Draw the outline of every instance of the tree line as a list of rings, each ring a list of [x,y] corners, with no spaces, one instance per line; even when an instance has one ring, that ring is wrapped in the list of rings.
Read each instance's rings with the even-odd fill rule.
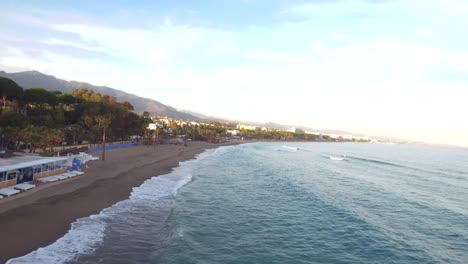
[[[24,89],[10,79],[0,77],[0,94],[1,98],[0,119],[0,145],[9,149],[18,150],[22,148],[28,148],[32,153],[37,149],[50,152],[52,148],[64,143],[68,145],[79,144],[85,141],[92,143],[101,143],[104,129],[109,141],[127,140],[130,135],[142,134],[147,124],[152,121],[147,117],[138,115],[128,101],[118,102],[116,98],[106,94],[100,94],[84,88],[73,90],[71,94],[64,93],[57,91],[50,91],[43,88],[34,88]]]

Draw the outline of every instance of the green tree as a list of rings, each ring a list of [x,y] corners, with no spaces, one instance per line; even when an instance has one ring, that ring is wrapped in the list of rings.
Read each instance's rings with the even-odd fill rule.
[[[2,106],[6,106],[6,101],[9,100],[22,100],[23,98],[24,93],[22,88],[13,81],[11,79],[0,77],[0,96],[3,102]]]
[[[17,113],[11,109],[3,109],[0,113],[0,127],[17,127],[21,128],[26,126],[28,123],[28,119],[26,116]]]
[[[50,106],[54,106],[58,103],[57,97],[55,94],[42,88],[31,88],[24,91],[24,99],[26,103],[40,105],[47,104]]]
[[[61,94],[57,96],[58,100],[58,102],[63,104],[68,105],[74,104],[76,103],[76,99],[70,94]]]

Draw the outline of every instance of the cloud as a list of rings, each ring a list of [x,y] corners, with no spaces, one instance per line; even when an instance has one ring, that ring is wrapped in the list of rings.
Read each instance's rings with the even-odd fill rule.
[[[391,2],[393,0],[363,0],[364,2],[372,4],[382,4]]]
[[[449,140],[452,135],[468,132],[468,126],[461,121],[461,113],[468,112],[464,99],[468,97],[467,81],[453,76],[468,75],[468,54],[464,48],[456,48],[451,40],[448,45],[438,39],[448,32],[433,26],[423,13],[421,19],[402,7],[414,7],[399,0],[380,5],[353,0],[316,2],[288,6],[284,14],[290,17],[276,24],[257,24],[239,28],[220,27],[181,22],[176,12],[172,11],[151,21],[142,10],[140,26],[93,22],[97,18],[86,19],[78,14],[78,22],[67,20],[28,20],[23,18],[9,21],[14,24],[24,21],[32,22],[34,29],[40,28],[37,33],[29,34],[30,29],[10,30],[2,28],[2,32],[13,33],[0,35],[0,40],[8,47],[0,51],[0,65],[15,69],[28,68],[43,71],[61,78],[85,81],[99,85],[106,85],[187,109],[216,114],[227,118],[309,125],[314,127],[344,129],[413,138],[423,134],[432,142],[443,142],[442,134]],[[349,17],[358,12],[371,15],[367,21]],[[134,17],[130,14],[121,13],[124,22]],[[449,36],[443,41],[457,39],[457,36]],[[198,17],[203,11],[189,12]],[[422,12],[430,10],[431,6],[425,6]],[[248,4],[256,7],[261,2]],[[295,16],[302,17],[297,22]]]

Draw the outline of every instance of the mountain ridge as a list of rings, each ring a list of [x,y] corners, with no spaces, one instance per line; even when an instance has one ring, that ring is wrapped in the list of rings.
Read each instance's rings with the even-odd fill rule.
[[[86,82],[74,81],[67,81],[56,77],[52,75],[48,75],[35,70],[9,73],[2,70],[0,72],[0,77],[3,77],[11,79],[25,89],[36,87],[44,88],[49,90],[60,91],[66,93],[71,93],[73,89],[85,88],[98,93],[111,95],[119,101],[129,101],[134,107],[136,112],[142,112],[146,111],[153,115],[166,116],[171,118],[199,120],[200,118],[190,113],[180,111],[173,107],[164,104],[159,101],[139,96],[106,86],[97,86]]]

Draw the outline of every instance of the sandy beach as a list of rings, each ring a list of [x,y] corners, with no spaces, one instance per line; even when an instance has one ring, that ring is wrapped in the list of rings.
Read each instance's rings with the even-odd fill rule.
[[[2,245],[0,249],[0,263],[5,263],[8,259],[24,255],[41,247],[49,245],[65,234],[76,219],[98,213],[103,209],[129,197],[132,188],[141,185],[147,178],[168,173],[182,161],[194,158],[198,154],[207,149],[220,146],[220,144],[213,144],[202,142],[191,142],[187,147],[171,145],[141,146],[110,150],[106,150],[106,161],[99,160],[89,163],[89,168],[83,169],[86,173],[79,177],[61,182],[43,185],[18,196],[0,200],[0,235],[2,239]],[[100,152],[91,154],[100,157]]]

